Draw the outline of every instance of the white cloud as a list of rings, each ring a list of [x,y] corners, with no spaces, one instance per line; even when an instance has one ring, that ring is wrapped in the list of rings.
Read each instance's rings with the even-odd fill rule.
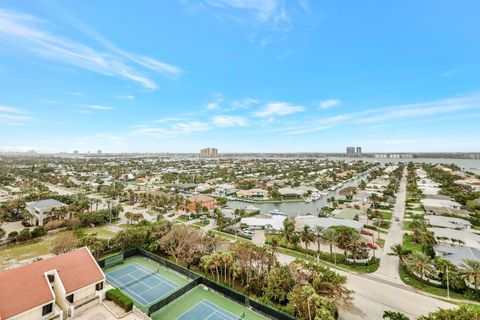
[[[131,131],[129,135],[136,136],[148,136],[158,138],[169,138],[183,136],[201,132],[207,131],[211,129],[211,127],[208,123],[199,121],[189,121],[185,122],[178,122],[172,123],[166,126],[158,127],[147,125],[142,125],[136,126],[135,130]]]
[[[119,95],[121,96],[117,96],[115,97],[119,99],[130,100],[134,100],[135,98],[135,96],[133,95]]]
[[[337,106],[341,105],[341,101],[338,99],[327,99],[329,100],[325,100],[319,103],[319,108],[323,110],[331,108]]]
[[[96,110],[113,110],[114,108],[109,106],[95,105],[86,105],[88,106],[84,106],[84,108]]]
[[[220,93],[215,93],[214,96],[214,100],[206,105],[206,109],[209,110],[215,110],[219,109],[221,104],[224,100],[223,95]]]
[[[149,57],[139,56],[118,48],[98,34],[91,30],[91,35],[95,35],[97,40],[107,47],[107,51],[103,52],[75,41],[51,33],[44,28],[49,25],[34,16],[17,13],[12,11],[0,10],[0,37],[4,46],[8,42],[9,44],[34,53],[40,57],[63,63],[109,76],[127,79],[138,83],[148,89],[153,90],[157,89],[156,83],[146,76],[142,74],[132,65],[127,62],[132,62],[139,66],[167,75],[176,76],[182,73],[180,69]]]
[[[359,112],[342,114],[327,118],[317,118],[307,122],[303,122],[295,126],[286,126],[275,131],[280,132],[284,132],[284,134],[301,134],[318,131],[318,127],[333,127],[347,122],[351,126],[362,126],[374,124],[380,124],[392,127],[400,120],[409,119],[413,120],[426,119],[435,120],[434,116],[453,114],[464,111],[475,110],[480,110],[480,94],[463,96],[420,103],[408,104],[367,110]]]
[[[275,0],[209,0],[205,2],[211,6],[220,7],[229,7],[249,11],[253,13],[259,21],[264,22],[271,20],[278,20],[285,19],[284,11],[279,2]]]
[[[257,105],[261,102],[259,100],[250,98],[243,98],[245,99],[237,100],[236,100],[231,103],[231,109],[230,107],[229,111],[240,109],[247,109],[251,106],[253,105]]]
[[[227,127],[242,126],[246,126],[247,124],[247,119],[243,117],[239,116],[232,116],[224,115],[222,116],[214,116],[212,120],[213,124],[219,127]]]
[[[26,112],[21,109],[14,107],[2,105],[0,105],[0,125],[15,126],[22,126],[28,121],[32,120],[32,117],[27,114]]]
[[[305,110],[306,109],[302,106],[298,105],[294,105],[284,102],[270,102],[272,103],[268,103],[264,109],[256,112],[253,114],[258,117],[284,116],[295,113],[301,112]]]

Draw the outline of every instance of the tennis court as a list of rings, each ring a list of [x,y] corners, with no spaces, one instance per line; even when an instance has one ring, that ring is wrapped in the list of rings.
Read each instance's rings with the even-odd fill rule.
[[[116,270],[107,273],[106,276],[107,281],[119,289],[123,291],[143,306],[147,306],[159,299],[179,288],[180,286],[157,273],[137,263],[133,263]]]
[[[207,320],[236,320],[243,319],[245,315],[244,312],[241,316],[237,316],[227,311],[213,303],[207,300],[202,300],[202,301],[186,312],[176,320]]]

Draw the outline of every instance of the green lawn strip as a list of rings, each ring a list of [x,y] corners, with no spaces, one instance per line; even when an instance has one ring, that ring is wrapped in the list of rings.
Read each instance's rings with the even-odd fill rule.
[[[405,249],[413,251],[422,251],[421,245],[414,242],[413,243],[412,236],[410,235],[405,234],[403,237],[403,245]]]
[[[378,268],[379,264],[379,259],[373,264],[368,266],[368,272],[365,265],[359,264],[358,263],[356,267],[352,265],[348,264],[339,263],[335,264],[321,259],[318,263],[324,264],[330,267],[335,268],[346,271],[354,271],[358,273],[371,273],[375,272]],[[313,262],[317,262],[315,257],[292,249],[288,249],[283,247],[279,247],[279,252],[292,257]]]
[[[386,240],[382,239],[377,238],[376,241],[376,242],[379,246],[383,248],[385,243],[385,241]]]
[[[404,283],[415,288],[426,292],[432,294],[444,297],[447,297],[447,291],[445,288],[441,288],[427,284],[428,283],[423,283],[418,279],[409,275],[400,267],[400,277]],[[465,299],[465,295],[450,290],[450,297],[456,299]]]

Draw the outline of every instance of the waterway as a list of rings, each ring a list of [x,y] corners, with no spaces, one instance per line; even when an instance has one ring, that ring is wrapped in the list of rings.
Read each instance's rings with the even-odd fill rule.
[[[321,208],[327,205],[327,198],[334,196],[334,197],[338,197],[338,191],[347,186],[357,186],[365,175],[361,175],[355,179],[348,182],[341,188],[334,191],[330,191],[328,195],[323,196],[319,200],[306,203],[304,201],[292,202],[266,203],[251,203],[239,200],[229,200],[227,204],[229,208],[242,209],[250,205],[260,209],[260,213],[268,213],[276,209],[286,214],[291,217],[302,215],[317,215]],[[344,160],[348,161],[353,160],[362,160],[368,162],[378,162],[383,166],[388,163],[397,163],[420,162],[434,164],[455,164],[464,170],[480,174],[480,159],[448,159],[434,158],[395,159],[373,158],[350,158],[330,157],[327,159],[336,160]]]
[[[227,202],[227,206],[234,209],[243,209],[250,205],[260,209],[260,213],[268,213],[274,210],[278,210],[292,217],[303,215],[317,215],[321,208],[328,205],[327,198],[334,197],[339,197],[338,192],[342,189],[349,186],[357,186],[363,178],[364,180],[369,173],[364,173],[347,182],[340,188],[334,191],[329,191],[328,195],[325,195],[316,201],[309,202],[299,201],[295,201],[272,203],[254,203],[238,200],[230,200]]]

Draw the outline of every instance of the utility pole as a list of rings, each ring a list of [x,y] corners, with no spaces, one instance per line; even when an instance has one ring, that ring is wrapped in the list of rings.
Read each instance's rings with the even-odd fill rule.
[[[449,273],[448,264],[446,267],[447,286],[447,296],[450,300],[449,285]]]

